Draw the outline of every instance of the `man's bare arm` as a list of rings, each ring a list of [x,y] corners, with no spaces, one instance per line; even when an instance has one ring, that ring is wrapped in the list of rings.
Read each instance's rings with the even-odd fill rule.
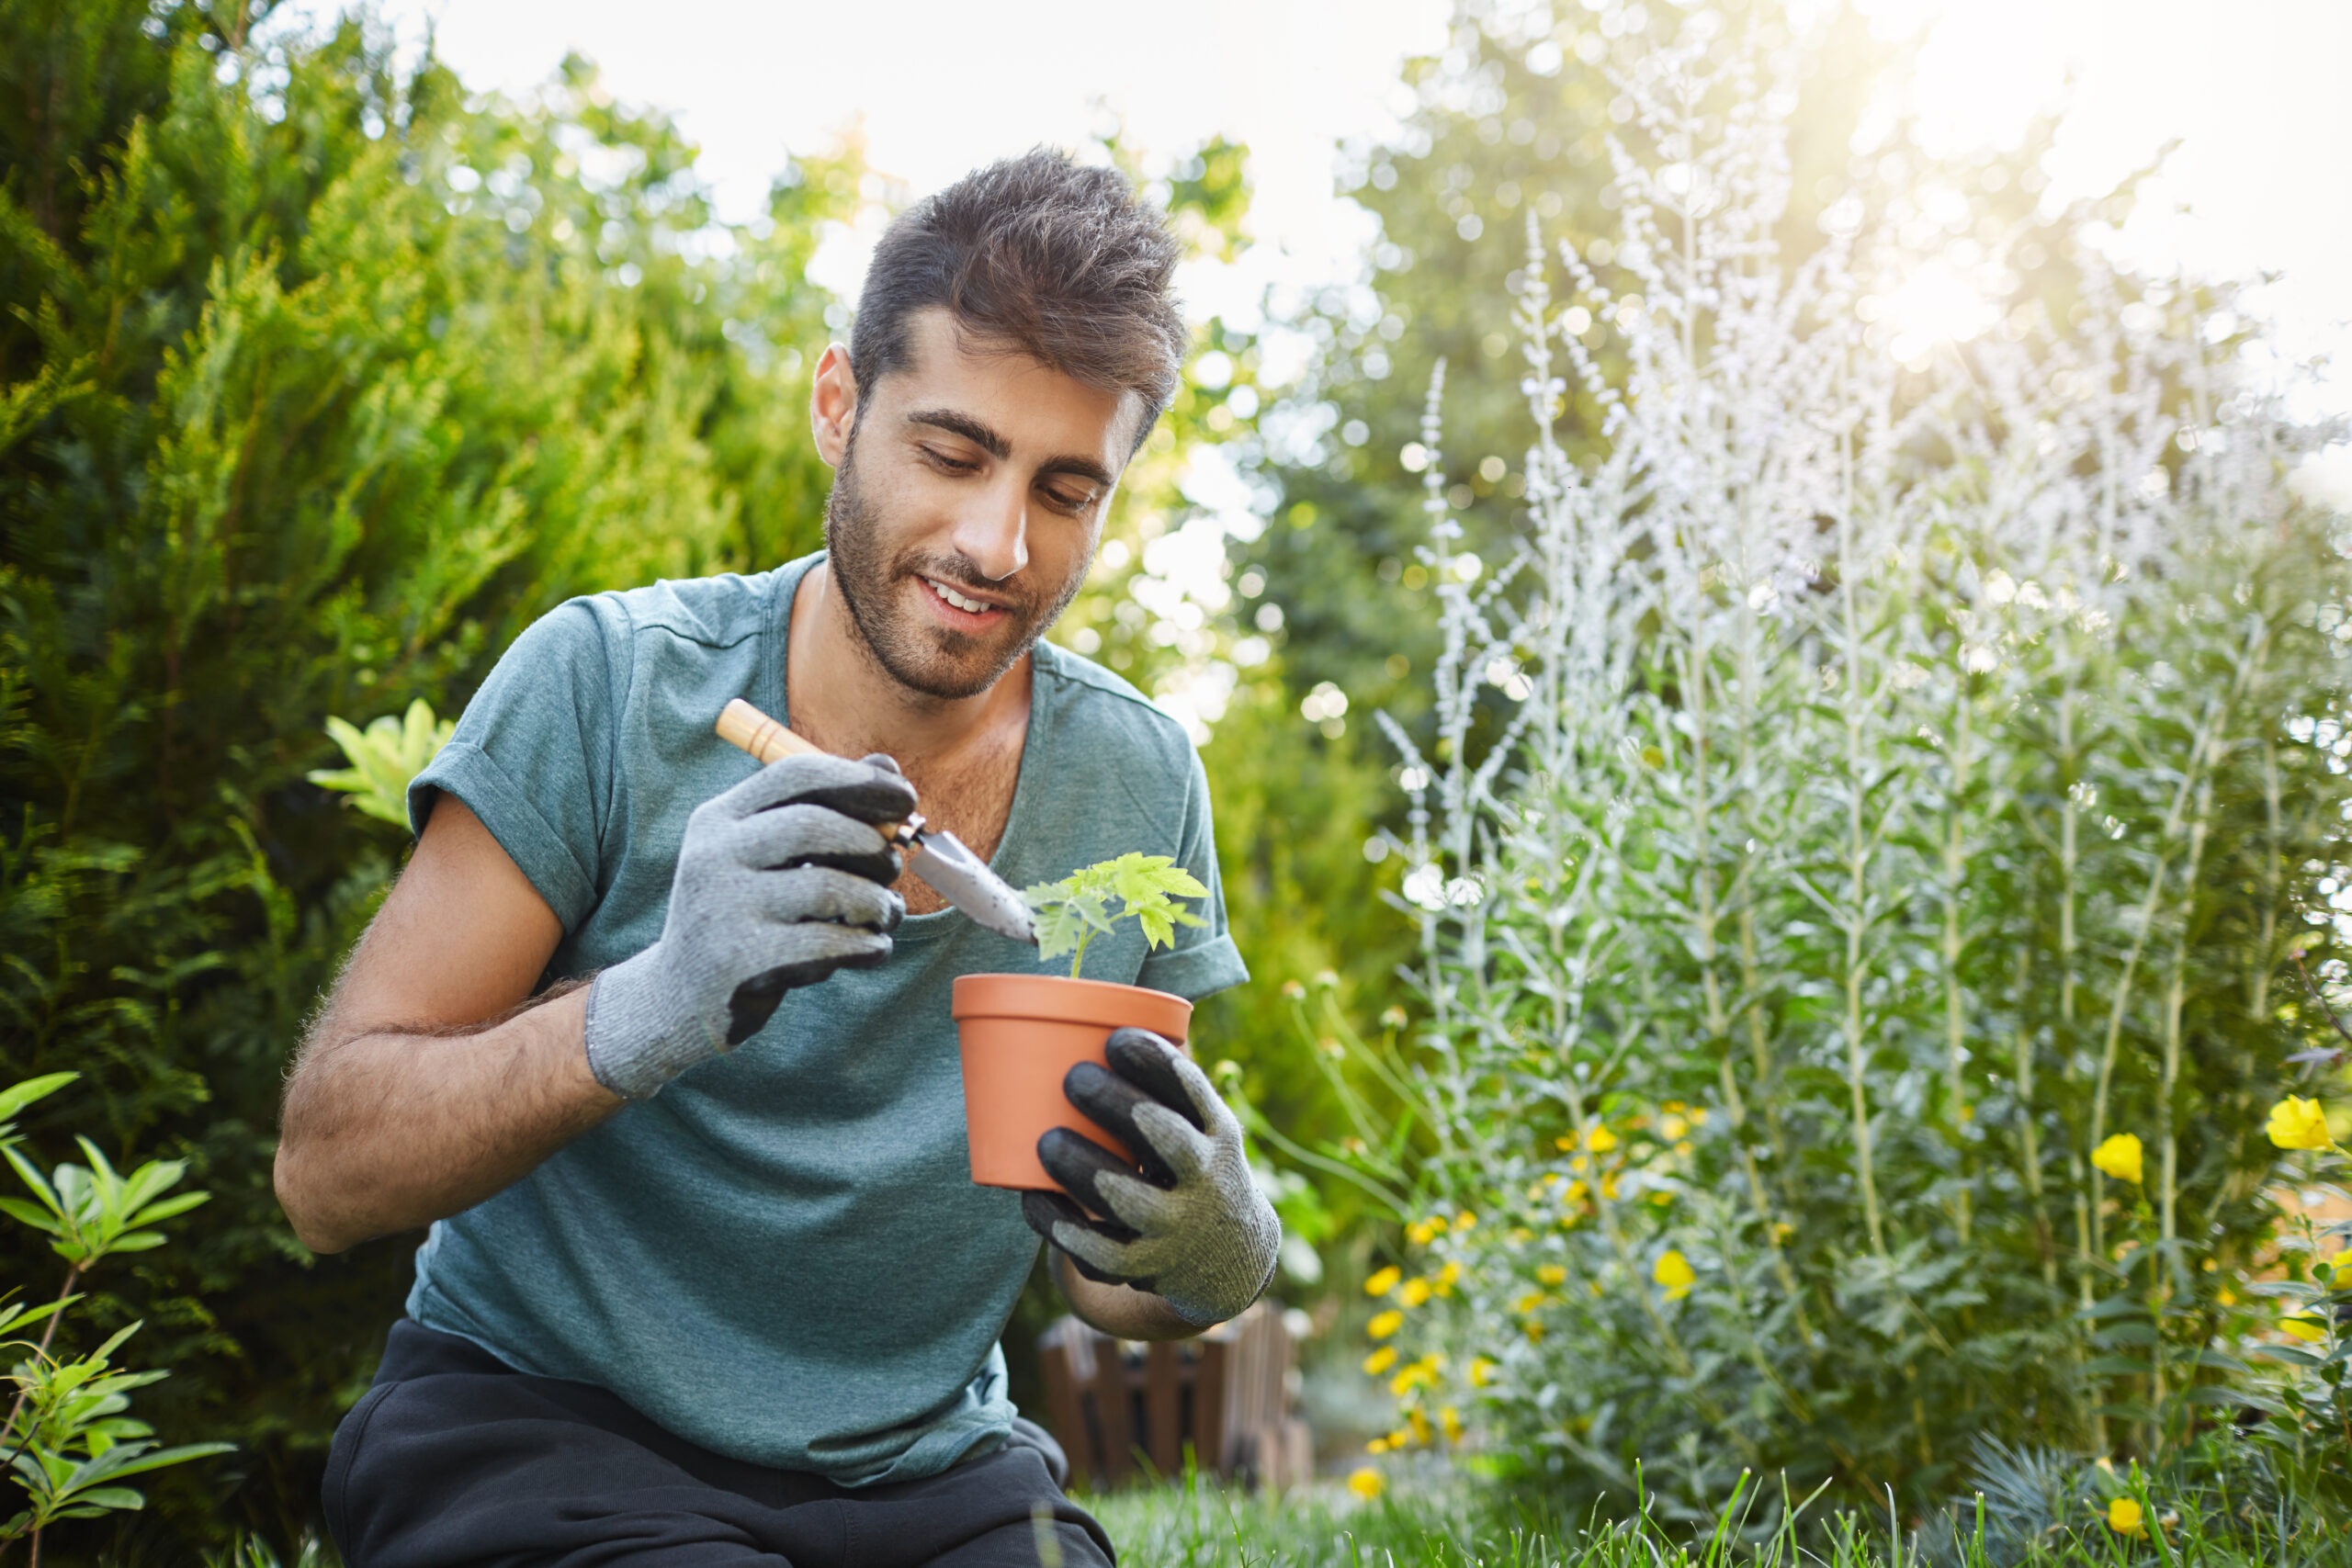
[[[1118,1338],[1142,1341],[1180,1340],[1199,1335],[1204,1329],[1183,1319],[1160,1296],[1125,1285],[1105,1284],[1088,1280],[1072,1267],[1068,1257],[1057,1248],[1050,1252],[1055,1277],[1076,1315],[1092,1327]]]
[[[573,987],[525,1005],[562,934],[560,920],[500,845],[458,798],[442,795],[413,856],[355,951],[328,1005],[310,1030],[288,1081],[274,1180],[280,1202],[304,1245],[324,1254],[453,1214],[503,1190],[626,1102],[595,1081],[583,1047],[586,987]]]

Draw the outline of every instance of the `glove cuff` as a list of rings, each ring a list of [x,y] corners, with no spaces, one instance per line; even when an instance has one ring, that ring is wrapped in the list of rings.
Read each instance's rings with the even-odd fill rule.
[[[685,989],[668,973],[659,943],[601,973],[592,984],[586,1006],[583,1033],[588,1065],[596,1080],[608,1090],[628,1100],[649,1099],[677,1074],[724,1051],[723,1040],[715,1039],[697,1014],[681,1002]]]

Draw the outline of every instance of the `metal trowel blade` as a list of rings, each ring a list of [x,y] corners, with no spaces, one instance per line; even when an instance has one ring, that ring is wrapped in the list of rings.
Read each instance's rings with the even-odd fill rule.
[[[980,925],[1013,940],[1034,945],[1037,939],[1032,912],[1017,892],[951,833],[930,829],[924,833],[920,852],[909,860],[908,869]]]

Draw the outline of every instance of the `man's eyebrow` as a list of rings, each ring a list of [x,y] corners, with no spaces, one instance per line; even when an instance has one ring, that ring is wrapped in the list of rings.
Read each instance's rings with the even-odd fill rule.
[[[939,428],[970,442],[1001,462],[1009,459],[1012,454],[1011,444],[990,427],[965,414],[950,409],[916,410],[906,416],[907,423]],[[1039,466],[1039,474],[1067,473],[1082,478],[1107,491],[1116,479],[1099,459],[1080,454],[1053,457]]]
[[[933,426],[957,435],[978,446],[1000,461],[1009,459],[1012,451],[1011,445],[998,433],[978,421],[953,410],[918,410],[907,415],[907,423]]]

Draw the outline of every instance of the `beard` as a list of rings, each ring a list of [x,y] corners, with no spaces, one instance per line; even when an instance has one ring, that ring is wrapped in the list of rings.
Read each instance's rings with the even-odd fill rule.
[[[888,676],[909,690],[948,701],[974,697],[988,690],[1027,653],[1067,608],[1084,581],[1085,562],[1055,590],[1051,601],[992,581],[962,552],[890,551],[886,521],[861,491],[854,461],[855,425],[826,502],[825,536],[834,581],[865,649]],[[1009,598],[1001,625],[980,636],[946,626],[912,612],[905,602],[907,587],[929,594],[923,577],[960,589]]]

